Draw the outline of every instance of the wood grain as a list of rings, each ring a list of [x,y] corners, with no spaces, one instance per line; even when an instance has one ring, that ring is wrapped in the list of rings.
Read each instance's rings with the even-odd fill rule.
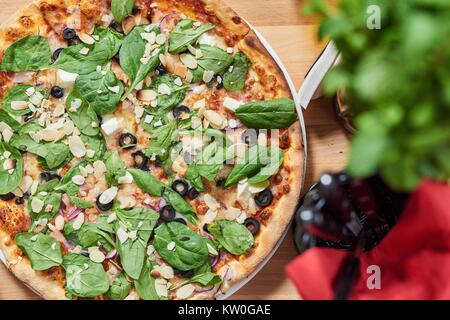
[[[316,42],[317,21],[312,18],[302,16],[300,6],[306,1],[290,0],[224,0],[243,17],[258,29],[279,55],[286,66],[297,88],[301,86],[304,76],[323,48],[323,44]],[[348,139],[336,120],[331,101],[327,99],[321,99],[314,102],[304,114],[307,128],[309,153],[305,190],[324,172],[339,170],[344,166],[348,148]],[[276,299],[299,299],[297,293],[284,274],[284,266],[296,256],[290,231],[288,236],[272,259],[254,279],[237,293],[233,295],[231,299],[253,299],[257,300]],[[0,262],[0,299],[40,299],[36,295],[13,277]],[[0,21],[7,19],[17,10],[27,4],[30,0],[0,0]]]

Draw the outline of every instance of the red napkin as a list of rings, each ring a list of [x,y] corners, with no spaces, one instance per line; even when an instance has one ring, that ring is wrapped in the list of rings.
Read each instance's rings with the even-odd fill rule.
[[[450,277],[448,273],[450,269],[450,186],[426,180],[411,196],[403,213],[397,224],[380,244],[371,251],[360,256],[361,264],[358,278],[348,298],[353,299],[450,299]],[[349,256],[348,252],[326,248],[312,248],[297,258],[286,267],[286,273],[295,284],[300,295],[305,299],[334,299],[334,290],[332,284],[335,279],[344,260]],[[367,285],[368,279],[373,285],[373,271],[367,269],[373,265],[378,266],[380,271],[380,289],[369,289]]]

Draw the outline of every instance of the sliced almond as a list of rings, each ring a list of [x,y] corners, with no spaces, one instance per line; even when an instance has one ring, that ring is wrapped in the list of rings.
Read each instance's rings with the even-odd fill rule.
[[[214,72],[212,71],[204,71],[203,76],[203,80],[206,84],[207,83],[211,82],[214,76]]]
[[[75,157],[80,158],[84,157],[86,154],[86,148],[83,142],[79,136],[74,135],[68,138],[68,145],[71,152]]]
[[[72,225],[73,229],[75,230],[79,230],[83,224],[84,223],[84,219],[85,217],[83,212],[81,212],[75,219]]]
[[[31,202],[31,208],[34,213],[40,213],[42,211],[44,206],[44,202],[40,199],[34,196]]]
[[[81,175],[77,175],[73,176],[71,180],[72,180],[73,183],[79,186],[83,185],[85,182],[85,178]]]
[[[86,33],[82,32],[80,32],[76,34],[78,35],[78,36],[81,41],[86,44],[91,45],[95,43],[95,39],[90,35]]]
[[[62,231],[64,229],[65,221],[63,216],[62,215],[58,215],[55,219],[55,228],[60,231]]]
[[[125,243],[128,239],[128,234],[125,229],[121,226],[118,230],[117,232],[117,236],[121,244]]]
[[[162,33],[156,36],[156,40],[155,38],[157,44],[162,45],[166,43],[167,39],[166,35]]]
[[[188,68],[191,69],[196,69],[198,66],[198,64],[196,60],[192,55],[188,54],[181,54],[180,57],[181,62]]]
[[[154,100],[157,98],[157,94],[154,90],[148,89],[144,89],[146,90],[141,90],[137,92],[137,99],[141,101],[144,101],[149,102]]]
[[[23,192],[24,193],[28,192],[31,187],[33,183],[33,178],[29,176],[24,176],[22,179],[20,184],[19,187]]]
[[[8,171],[16,168],[17,162],[15,159],[6,159],[8,160],[4,161],[3,165],[3,169],[6,171]]]
[[[217,129],[221,129],[225,127],[226,120],[224,116],[223,116],[217,112],[212,110],[206,110],[204,114],[204,116],[210,123],[213,127]]]
[[[178,299],[186,299],[190,297],[194,292],[195,290],[195,286],[191,284],[188,284],[176,290],[176,295]]]
[[[241,106],[241,102],[238,101],[232,98],[226,97],[224,100],[223,104],[224,106],[225,107],[231,111],[235,112],[234,111]]]
[[[87,47],[85,47],[83,48],[78,52],[82,55],[87,55],[89,53],[90,49]]]
[[[158,91],[160,94],[169,95],[171,94],[171,90],[169,86],[166,84],[160,84],[158,87]]]
[[[14,110],[23,110],[28,108],[28,102],[24,101],[12,101],[11,104],[11,108]]]
[[[118,188],[116,187],[112,187],[103,192],[99,198],[99,203],[105,205],[111,203],[116,197],[118,193]]]
[[[147,41],[148,43],[153,44],[156,42],[156,34],[155,32],[152,32],[148,33],[142,33],[140,34],[142,39]]]

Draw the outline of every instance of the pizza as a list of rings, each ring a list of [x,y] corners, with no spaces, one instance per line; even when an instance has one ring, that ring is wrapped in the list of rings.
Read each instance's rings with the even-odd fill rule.
[[[22,281],[46,299],[107,299],[120,300],[215,299],[250,275],[272,251],[290,222],[300,193],[304,157],[300,126],[290,91],[283,73],[246,22],[222,2],[215,0],[38,0],[23,9],[0,29],[0,247],[8,268]]]

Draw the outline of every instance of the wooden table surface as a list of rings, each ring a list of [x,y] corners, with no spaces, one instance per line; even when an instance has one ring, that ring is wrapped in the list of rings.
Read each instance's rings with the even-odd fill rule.
[[[254,26],[267,40],[279,55],[287,68],[298,90],[301,85],[304,77],[309,68],[323,49],[323,44],[316,41],[317,21],[312,18],[302,16],[300,7],[306,0],[225,0],[229,5]],[[305,191],[323,172],[336,170],[340,170],[345,164],[348,147],[348,139],[336,120],[330,99],[320,99],[312,104],[304,114],[307,129],[308,141],[308,162],[305,186]],[[231,299],[253,299],[257,300],[274,299],[299,299],[296,291],[284,274],[284,266],[296,256],[290,231],[284,242],[266,266],[261,270],[257,276],[238,292]],[[11,275],[0,262],[0,299],[40,299]],[[0,0],[0,21],[6,19],[18,9],[29,3],[29,0]]]

